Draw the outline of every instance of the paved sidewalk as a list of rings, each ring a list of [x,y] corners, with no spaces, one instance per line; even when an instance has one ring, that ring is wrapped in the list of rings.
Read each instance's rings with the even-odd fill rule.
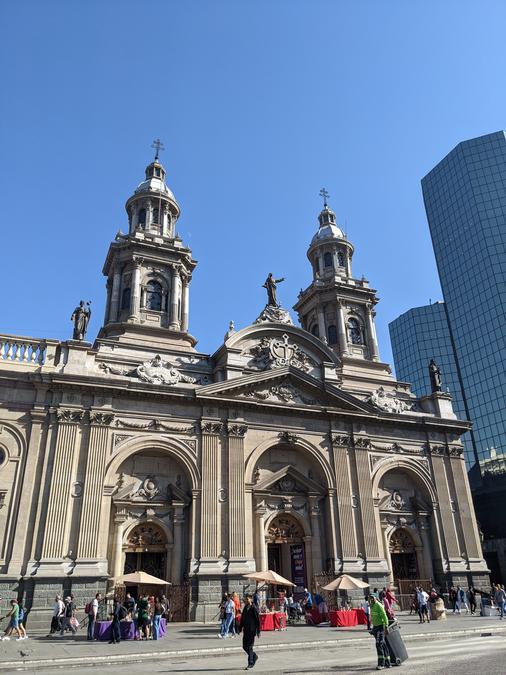
[[[218,625],[207,625],[195,623],[179,624],[170,624],[167,637],[159,641],[137,641],[123,642],[118,645],[111,645],[106,642],[87,642],[85,632],[74,637],[46,637],[41,634],[35,634],[29,639],[18,642],[14,639],[0,642],[0,672],[11,672],[15,669],[84,665],[99,666],[105,664],[156,660],[183,656],[188,657],[217,656],[229,653],[242,653],[241,638],[218,639]],[[359,648],[370,643],[371,638],[363,626],[337,629],[329,626],[311,627],[299,625],[280,632],[264,632],[258,642],[258,651],[285,650],[308,648],[335,647],[340,644]],[[506,620],[502,621],[497,618],[450,614],[447,621],[441,621],[420,625],[417,617],[401,612],[398,616],[404,640],[408,642],[419,640],[442,639],[457,636],[487,633],[500,634],[506,631]]]

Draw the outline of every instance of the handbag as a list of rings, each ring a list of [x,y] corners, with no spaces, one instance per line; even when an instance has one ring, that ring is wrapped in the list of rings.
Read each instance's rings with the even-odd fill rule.
[[[77,618],[75,617],[71,617],[69,622],[72,627],[76,629],[79,627],[79,622]]]

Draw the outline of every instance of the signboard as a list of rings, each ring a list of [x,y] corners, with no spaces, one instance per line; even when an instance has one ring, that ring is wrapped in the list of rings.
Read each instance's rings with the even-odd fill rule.
[[[304,544],[293,544],[290,546],[291,562],[292,580],[296,585],[296,591],[302,591],[306,585],[305,555],[304,554]]]

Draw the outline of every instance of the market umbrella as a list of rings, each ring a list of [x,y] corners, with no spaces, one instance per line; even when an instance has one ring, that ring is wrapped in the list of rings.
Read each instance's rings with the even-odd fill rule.
[[[165,580],[160,579],[145,572],[141,571],[136,572],[120,576],[116,580],[117,583],[131,584],[150,585],[170,585],[170,583]]]
[[[295,584],[288,580],[283,577],[277,573],[271,570],[257,572],[243,575],[245,578],[275,585],[290,586],[295,586]]]
[[[323,590],[331,591],[338,590],[352,590],[361,589],[369,587],[369,584],[347,574],[343,574],[325,586],[321,586]]]

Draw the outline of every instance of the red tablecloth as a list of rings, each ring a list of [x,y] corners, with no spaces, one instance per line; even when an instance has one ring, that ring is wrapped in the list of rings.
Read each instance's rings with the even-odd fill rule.
[[[343,627],[359,625],[367,625],[367,621],[365,613],[362,608],[357,609],[330,611],[329,614],[331,626],[338,627]]]
[[[267,631],[282,630],[286,628],[286,617],[284,613],[280,612],[274,613],[260,613],[260,627],[261,631]]]
[[[308,612],[307,611],[305,617],[307,625],[317,625],[321,623],[329,620],[327,613],[320,613],[315,607]]]

